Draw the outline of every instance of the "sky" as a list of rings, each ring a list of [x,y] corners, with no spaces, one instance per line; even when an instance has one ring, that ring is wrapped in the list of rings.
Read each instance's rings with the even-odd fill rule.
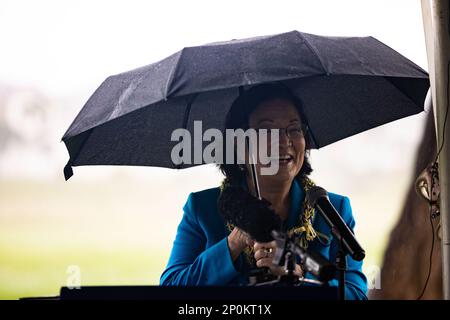
[[[0,81],[24,84],[38,87],[48,94],[60,96],[77,93],[90,94],[109,75],[152,63],[186,46],[198,45],[209,42],[278,33],[294,30],[325,35],[374,36],[426,69],[426,57],[421,18],[420,1],[409,0],[371,1],[322,1],[194,1],[48,1],[1,0],[0,5],[0,37],[2,46],[0,64]]]

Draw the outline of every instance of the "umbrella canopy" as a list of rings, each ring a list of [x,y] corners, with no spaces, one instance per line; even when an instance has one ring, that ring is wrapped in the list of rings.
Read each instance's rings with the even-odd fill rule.
[[[179,142],[170,140],[174,129],[185,128],[194,134],[194,120],[202,121],[202,129],[216,128],[223,129],[226,115],[232,103],[239,96],[239,89],[267,82],[280,81],[289,87],[302,102],[305,115],[309,124],[313,148],[319,148],[358,133],[401,118],[421,112],[429,83],[427,73],[415,64],[373,37],[326,37],[294,31],[282,34],[221,42],[186,48],[158,62],[107,78],[89,99],[62,138],[70,154],[70,158],[64,170],[66,180],[73,174],[71,166],[92,165],[125,165],[185,168],[196,164],[174,165],[171,159],[171,150]]]

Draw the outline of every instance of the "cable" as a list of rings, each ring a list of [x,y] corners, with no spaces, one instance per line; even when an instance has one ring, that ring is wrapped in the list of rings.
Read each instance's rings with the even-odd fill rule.
[[[437,153],[434,161],[432,162],[434,163],[437,161],[440,154],[443,148],[445,139],[445,131],[448,117],[449,105],[450,98],[449,95],[450,75],[450,70],[449,72],[450,66],[450,62],[449,60],[447,67],[447,102],[443,128],[442,134],[442,138],[441,145]]]
[[[417,299],[415,300],[420,300],[423,296],[427,287],[431,275],[432,265],[432,259],[434,246],[435,240],[435,232],[433,223],[432,219],[433,219],[432,207],[432,203],[430,199],[429,205],[430,211],[429,217],[432,231],[432,240],[430,253],[429,268],[427,278],[425,284],[421,293]],[[429,188],[432,189],[432,186]]]

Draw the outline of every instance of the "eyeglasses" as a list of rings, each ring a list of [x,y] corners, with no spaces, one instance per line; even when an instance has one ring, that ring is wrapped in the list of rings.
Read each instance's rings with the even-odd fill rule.
[[[279,130],[282,132],[284,131],[285,135],[290,139],[297,139],[305,136],[308,130],[308,126],[304,124],[297,123],[293,123],[285,128],[256,128],[254,129],[258,132],[258,136],[262,131],[262,130],[266,130],[267,134],[267,137],[270,138],[271,136],[271,130]]]

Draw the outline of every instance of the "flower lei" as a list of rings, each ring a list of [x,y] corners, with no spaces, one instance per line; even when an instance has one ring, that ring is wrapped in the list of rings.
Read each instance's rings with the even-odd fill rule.
[[[317,237],[318,233],[313,229],[312,223],[314,216],[314,208],[309,205],[305,198],[302,205],[299,209],[300,210],[299,219],[297,223],[294,227],[287,230],[287,235],[291,237],[291,236],[296,235],[296,240],[298,245],[303,249],[307,249],[309,243]],[[302,177],[301,182],[301,186],[305,192],[306,192],[315,185],[313,181],[307,177]],[[255,265],[256,261],[255,262],[253,248],[246,247],[244,251],[248,261],[251,265]],[[225,178],[222,183],[220,187],[221,192],[230,184],[229,180]],[[227,223],[227,227],[230,232],[234,229],[234,225],[228,222]]]

